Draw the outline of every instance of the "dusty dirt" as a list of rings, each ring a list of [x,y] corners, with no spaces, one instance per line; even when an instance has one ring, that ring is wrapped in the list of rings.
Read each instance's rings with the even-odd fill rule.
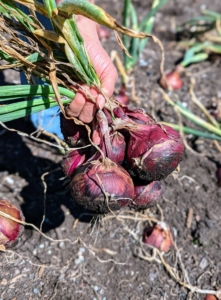
[[[148,256],[153,254],[152,250],[142,244],[142,233],[150,216],[164,221],[171,227],[179,251],[173,249],[163,257],[169,265],[175,268],[181,279],[204,290],[215,290],[221,287],[221,238],[220,234],[221,218],[221,189],[217,186],[215,174],[217,166],[221,163],[221,155],[213,141],[186,135],[186,141],[193,151],[186,149],[177,178],[169,177],[162,182],[164,193],[159,206],[139,215],[125,209],[119,216],[108,215],[103,218],[99,218],[84,210],[73,202],[69,192],[67,180],[62,180],[63,176],[60,164],[62,155],[57,149],[0,128],[0,198],[7,199],[22,209],[26,221],[40,227],[44,214],[43,231],[47,237],[43,236],[31,227],[27,226],[16,247],[0,254],[0,300],[18,299],[95,299],[99,300],[120,299],[124,300],[153,299],[204,299],[205,295],[192,292],[175,281],[160,261],[148,261]],[[150,41],[141,58],[148,63],[146,67],[137,64],[131,76],[135,81],[136,93],[139,103],[131,102],[131,107],[139,106],[154,114],[157,120],[177,122],[178,118],[173,109],[167,105],[158,89],[159,67],[161,53],[157,45]],[[198,15],[202,6],[221,12],[219,0],[209,1],[175,1],[171,0],[157,15],[154,32],[163,42],[166,54],[166,69],[172,69],[175,62],[182,57],[183,52],[176,47],[176,37],[173,31],[176,25],[189,18]],[[220,80],[220,61],[215,63],[208,61],[188,67],[188,76],[184,76],[184,87],[170,96],[178,99],[199,115],[202,113],[193,105],[189,92],[191,76],[196,79],[195,93],[198,98],[207,107],[216,99],[221,99]],[[122,3],[115,1],[101,1],[97,2],[111,14],[120,19]],[[7,123],[8,127],[30,133],[35,130],[27,118],[18,121]],[[19,82],[19,74],[8,70],[1,79],[4,84]],[[135,1],[140,18],[150,6],[151,0],[146,1]],[[111,33],[111,39],[103,44],[107,51],[120,50]],[[193,209],[193,216],[190,228],[186,226],[189,209]],[[195,126],[183,118],[184,124]],[[127,92],[132,95],[130,87]],[[181,255],[182,264],[178,261]]]

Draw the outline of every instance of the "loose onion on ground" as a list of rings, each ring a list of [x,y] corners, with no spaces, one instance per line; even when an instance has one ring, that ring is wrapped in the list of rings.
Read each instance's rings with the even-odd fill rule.
[[[0,245],[1,249],[7,248],[13,246],[22,232],[23,226],[22,228],[21,224],[9,218],[4,217],[0,214]],[[0,212],[4,213],[15,219],[19,220],[17,221],[21,221],[23,220],[23,216],[21,212],[17,207],[12,204],[7,200],[0,200]]]

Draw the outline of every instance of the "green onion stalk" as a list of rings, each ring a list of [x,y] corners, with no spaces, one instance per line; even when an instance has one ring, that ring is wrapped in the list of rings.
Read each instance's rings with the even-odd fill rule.
[[[113,58],[116,62],[119,71],[122,77],[122,82],[120,90],[116,97],[118,101],[124,104],[129,104],[129,99],[126,93],[126,89],[129,75],[138,61],[141,57],[143,51],[147,45],[148,39],[139,40],[135,37],[131,37],[123,34],[123,42],[126,48],[127,48],[129,53],[123,52],[123,64],[121,61],[116,51],[113,51]],[[133,4],[131,0],[124,0],[123,17],[123,25],[126,27],[130,27],[134,30],[140,31],[149,34],[151,33],[154,25],[155,18],[157,13],[169,0],[153,0],[151,7],[147,14],[143,18],[141,22],[139,22],[137,13]]]

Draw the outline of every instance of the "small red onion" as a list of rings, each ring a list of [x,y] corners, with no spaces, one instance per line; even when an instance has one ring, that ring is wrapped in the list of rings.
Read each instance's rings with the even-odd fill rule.
[[[178,90],[182,88],[183,84],[182,80],[180,76],[181,72],[183,71],[183,67],[181,66],[177,66],[175,70],[171,72],[167,73],[160,78],[160,83],[161,87],[165,89],[166,90]]]
[[[17,222],[10,219],[2,216],[0,214],[0,244],[1,248],[5,248],[13,246],[13,245],[17,240],[22,231],[22,229],[21,224],[17,223]],[[23,216],[20,210],[10,203],[9,201],[5,200],[0,200],[0,211],[7,214],[12,217],[20,221],[22,221],[23,220]]]
[[[136,185],[135,183],[134,190],[134,197],[133,202],[131,205],[131,207],[137,210],[144,210],[151,207],[152,206],[156,205],[158,203],[160,196],[161,198],[162,192],[161,185],[159,181],[154,181],[147,185]]]
[[[143,236],[143,240],[145,244],[149,245],[158,249],[162,252],[168,252],[172,246],[173,244],[173,237],[171,232],[170,229],[167,224],[163,222],[159,222],[159,223],[152,227],[149,227],[145,228]]]
[[[128,119],[129,122],[132,121],[139,124],[145,124],[156,123],[153,117],[147,113],[142,109],[131,110],[127,107],[116,107],[113,111],[116,117],[125,120],[123,119]]]
[[[64,174],[67,176],[71,176],[75,170],[85,162],[87,157],[86,154],[88,153],[88,149],[79,149],[77,150],[73,150],[69,152],[65,155],[61,164],[63,169]]]
[[[180,136],[179,133],[170,127],[165,125],[154,124],[144,125],[140,125],[135,128],[130,130],[130,139],[128,144],[127,155],[127,160],[129,165],[130,171],[132,175],[138,175],[142,179],[149,181],[154,181],[162,179],[166,177],[174,171],[179,163],[182,159],[184,149],[184,145]]]
[[[133,182],[129,174],[119,165],[118,165],[107,158],[102,162],[98,161],[94,161],[78,168],[75,173],[70,184],[71,192],[74,200],[81,205],[86,208],[96,212],[97,213],[106,213],[111,211],[118,210],[122,207],[127,206],[130,204],[134,196],[134,189]]]

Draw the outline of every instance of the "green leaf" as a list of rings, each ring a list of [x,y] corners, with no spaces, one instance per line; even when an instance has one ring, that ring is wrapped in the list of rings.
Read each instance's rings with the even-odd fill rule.
[[[39,96],[45,95],[54,94],[54,91],[51,85],[11,85],[7,86],[1,86],[0,89],[0,99],[5,97],[18,96],[18,97]],[[66,96],[73,99],[75,95],[76,94],[72,91],[62,87],[58,87],[59,91],[61,95]]]
[[[184,126],[182,126],[182,131],[187,134],[191,134],[195,136],[202,137],[207,139],[218,140],[216,141],[221,141],[221,137],[207,132],[205,132],[191,128]],[[169,126],[178,131],[180,131],[181,127],[179,125],[165,122],[163,122],[161,123]]]
[[[210,56],[206,53],[199,53],[197,54],[196,54],[188,59],[187,61],[187,59],[184,61],[182,61],[181,65],[185,67],[186,66],[193,63],[197,63],[205,60],[209,58],[207,57]]]
[[[195,54],[196,53],[206,48],[206,44],[204,43],[197,43],[195,44],[190,48],[187,50],[184,56],[183,60],[184,62],[190,60]]]
[[[203,10],[202,13],[205,14],[205,15],[210,17],[214,19],[214,21],[219,20],[221,20],[221,14],[219,14],[219,13],[208,10]]]
[[[30,102],[29,104],[28,101],[22,101],[26,103],[26,105],[23,103],[22,102],[21,108],[14,111],[8,110],[8,112],[6,112],[7,110],[5,109],[5,113],[4,114],[0,114],[0,121],[2,122],[6,122],[21,118],[40,111],[53,107],[58,106],[58,103],[55,101],[50,101],[50,100],[46,98],[42,98],[37,100],[38,105],[33,106]],[[62,101],[63,105],[65,105],[69,104],[71,100],[69,99],[63,99]],[[31,101],[33,104],[33,101],[32,100],[28,100]]]

